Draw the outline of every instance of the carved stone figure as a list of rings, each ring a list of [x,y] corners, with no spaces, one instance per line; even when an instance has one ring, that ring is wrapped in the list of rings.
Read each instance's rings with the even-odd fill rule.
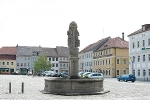
[[[79,49],[78,48],[80,45],[80,40],[78,39],[79,33],[77,29],[77,25],[76,22],[72,21],[74,22],[71,22],[69,26],[69,30],[67,32],[68,37],[68,41],[69,55],[69,74],[70,78],[78,78],[78,58],[79,60],[78,55]]]
[[[77,47],[81,46],[80,45],[80,40],[78,39],[79,33],[77,29],[77,26],[76,21],[75,23],[74,21],[70,23],[68,33],[67,31],[68,39],[68,47],[72,48]]]

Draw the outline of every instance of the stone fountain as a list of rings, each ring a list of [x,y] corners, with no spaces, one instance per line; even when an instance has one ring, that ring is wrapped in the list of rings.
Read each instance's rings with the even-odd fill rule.
[[[104,91],[103,84],[103,79],[97,79],[79,78],[78,75],[78,61],[79,59],[78,54],[79,50],[78,48],[80,45],[80,40],[78,39],[79,33],[77,29],[77,25],[75,21],[71,22],[69,26],[69,30],[67,31],[68,39],[69,57],[69,74],[67,78],[51,78],[45,79],[45,85],[44,90],[40,91],[43,93],[57,94],[64,95],[75,95],[92,94],[99,94],[108,92],[110,91]]]

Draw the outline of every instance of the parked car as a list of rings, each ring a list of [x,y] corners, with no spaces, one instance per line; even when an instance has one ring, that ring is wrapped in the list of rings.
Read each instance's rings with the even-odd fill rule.
[[[56,77],[62,77],[63,73],[58,73]]]
[[[85,72],[85,73],[81,75],[81,77],[86,78],[88,78],[88,75],[92,73],[93,72]]]
[[[84,72],[83,72],[78,72],[78,76],[81,77],[83,73],[84,75]]]
[[[58,73],[54,72],[55,73],[51,73],[51,77],[57,77],[58,75]]]
[[[92,73],[88,75],[88,78],[99,78],[104,79],[104,77],[102,73]]]
[[[51,74],[55,72],[51,71],[47,71],[45,72],[46,74],[44,75],[49,76],[51,77]]]
[[[136,81],[136,77],[132,74],[123,74],[123,75],[118,77],[118,79],[117,77],[118,81],[122,81],[120,80],[127,82],[128,81],[132,81],[132,82]]]
[[[68,72],[63,72],[62,75],[62,77],[67,77],[68,76]]]

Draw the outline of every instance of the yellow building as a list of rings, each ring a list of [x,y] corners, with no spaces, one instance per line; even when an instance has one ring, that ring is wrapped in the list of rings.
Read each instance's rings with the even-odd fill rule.
[[[11,73],[16,71],[16,47],[2,47],[0,50],[0,74],[11,74]]]
[[[124,40],[124,35],[123,38],[118,37],[114,38],[109,38],[109,40],[102,45],[98,50],[94,52],[93,66],[93,70],[97,71],[95,72],[100,72],[104,74],[104,77],[117,77],[123,74],[125,74],[129,73],[129,63],[128,65],[129,60],[128,51],[129,53],[128,48],[128,42]]]

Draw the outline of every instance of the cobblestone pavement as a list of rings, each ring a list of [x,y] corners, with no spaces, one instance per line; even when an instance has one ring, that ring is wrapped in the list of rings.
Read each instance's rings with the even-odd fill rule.
[[[91,100],[89,99],[98,100],[150,100],[150,82],[147,82],[137,81],[133,83],[131,82],[119,82],[115,79],[117,78],[105,78],[104,81],[104,89],[106,90],[110,90],[110,92],[102,95],[85,95],[71,96],[67,96],[48,94],[43,94],[39,91],[44,89],[44,79],[48,78],[50,77],[42,77],[34,76],[36,77],[21,75],[0,75],[0,100],[59,100],[63,99],[74,100],[74,99],[79,100]],[[21,85],[23,81],[24,83],[24,92],[22,95],[21,90]],[[12,88],[11,93],[7,93],[9,92],[9,82],[11,82],[11,86]]]

